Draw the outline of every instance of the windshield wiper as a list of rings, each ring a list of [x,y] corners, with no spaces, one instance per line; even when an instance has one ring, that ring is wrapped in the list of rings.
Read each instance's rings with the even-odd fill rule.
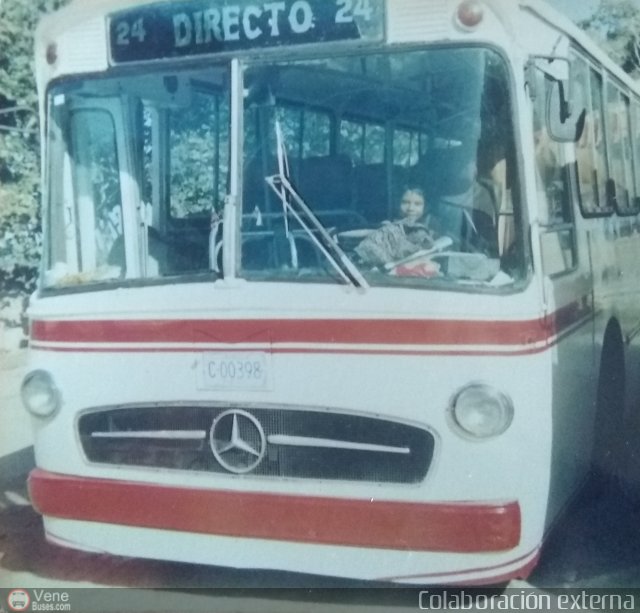
[[[275,123],[278,167],[278,174],[264,178],[268,184],[277,195],[282,202],[287,236],[289,238],[289,227],[287,221],[287,213],[291,214],[305,231],[318,249],[322,252],[333,267],[344,280],[355,287],[368,289],[369,285],[363,275],[338,244],[292,184],[289,178],[289,169],[283,133],[279,122],[277,118]]]

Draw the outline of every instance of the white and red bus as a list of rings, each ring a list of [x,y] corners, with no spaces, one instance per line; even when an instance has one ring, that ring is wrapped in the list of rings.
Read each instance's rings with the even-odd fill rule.
[[[36,57],[44,148],[44,248],[41,281],[30,305],[30,364],[21,393],[34,422],[36,463],[29,488],[51,542],[74,548],[128,556],[421,584],[482,584],[528,576],[552,524],[589,475],[624,471],[619,432],[634,419],[624,401],[635,389],[632,349],[639,327],[640,97],[639,88],[568,20],[535,0],[100,0],[77,2],[43,19],[37,34]],[[398,222],[398,205],[409,190],[423,200],[429,218]]]

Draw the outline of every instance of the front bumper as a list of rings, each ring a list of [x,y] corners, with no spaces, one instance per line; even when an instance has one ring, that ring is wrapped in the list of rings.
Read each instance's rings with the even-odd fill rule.
[[[34,469],[29,478],[29,490],[34,507],[44,516],[65,519],[202,534],[294,542],[407,551],[466,553],[506,552],[518,547],[521,537],[521,514],[518,502],[451,502],[425,503],[364,499],[352,499],[162,486],[148,483],[70,476]]]

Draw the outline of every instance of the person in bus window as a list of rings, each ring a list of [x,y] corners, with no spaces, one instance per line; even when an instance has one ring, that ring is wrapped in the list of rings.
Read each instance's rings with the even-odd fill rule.
[[[437,205],[438,221],[440,233],[449,236],[453,241],[454,247],[464,251],[483,253],[492,258],[499,256],[497,227],[498,207],[495,187],[490,179],[478,177],[476,158],[473,156],[454,164],[444,192],[439,198]]]
[[[421,250],[428,249],[433,246],[435,235],[432,225],[433,221],[431,216],[427,211],[427,205],[424,191],[421,187],[414,185],[408,185],[403,190],[398,209],[399,217],[396,221],[385,221],[381,226],[366,237],[358,246],[355,251],[359,259],[363,264],[375,267],[391,263],[409,256]]]
[[[400,221],[404,223],[417,223],[424,220],[426,211],[426,200],[424,192],[420,187],[412,186],[407,186],[404,190],[399,205]]]

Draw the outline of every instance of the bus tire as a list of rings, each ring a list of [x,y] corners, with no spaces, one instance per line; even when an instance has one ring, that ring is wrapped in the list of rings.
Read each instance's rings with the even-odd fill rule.
[[[624,424],[625,390],[625,364],[623,340],[619,324],[612,320],[608,325],[605,335],[601,357],[596,400],[596,415],[591,467],[591,481],[597,495],[617,495],[622,493],[624,475],[626,450]]]

